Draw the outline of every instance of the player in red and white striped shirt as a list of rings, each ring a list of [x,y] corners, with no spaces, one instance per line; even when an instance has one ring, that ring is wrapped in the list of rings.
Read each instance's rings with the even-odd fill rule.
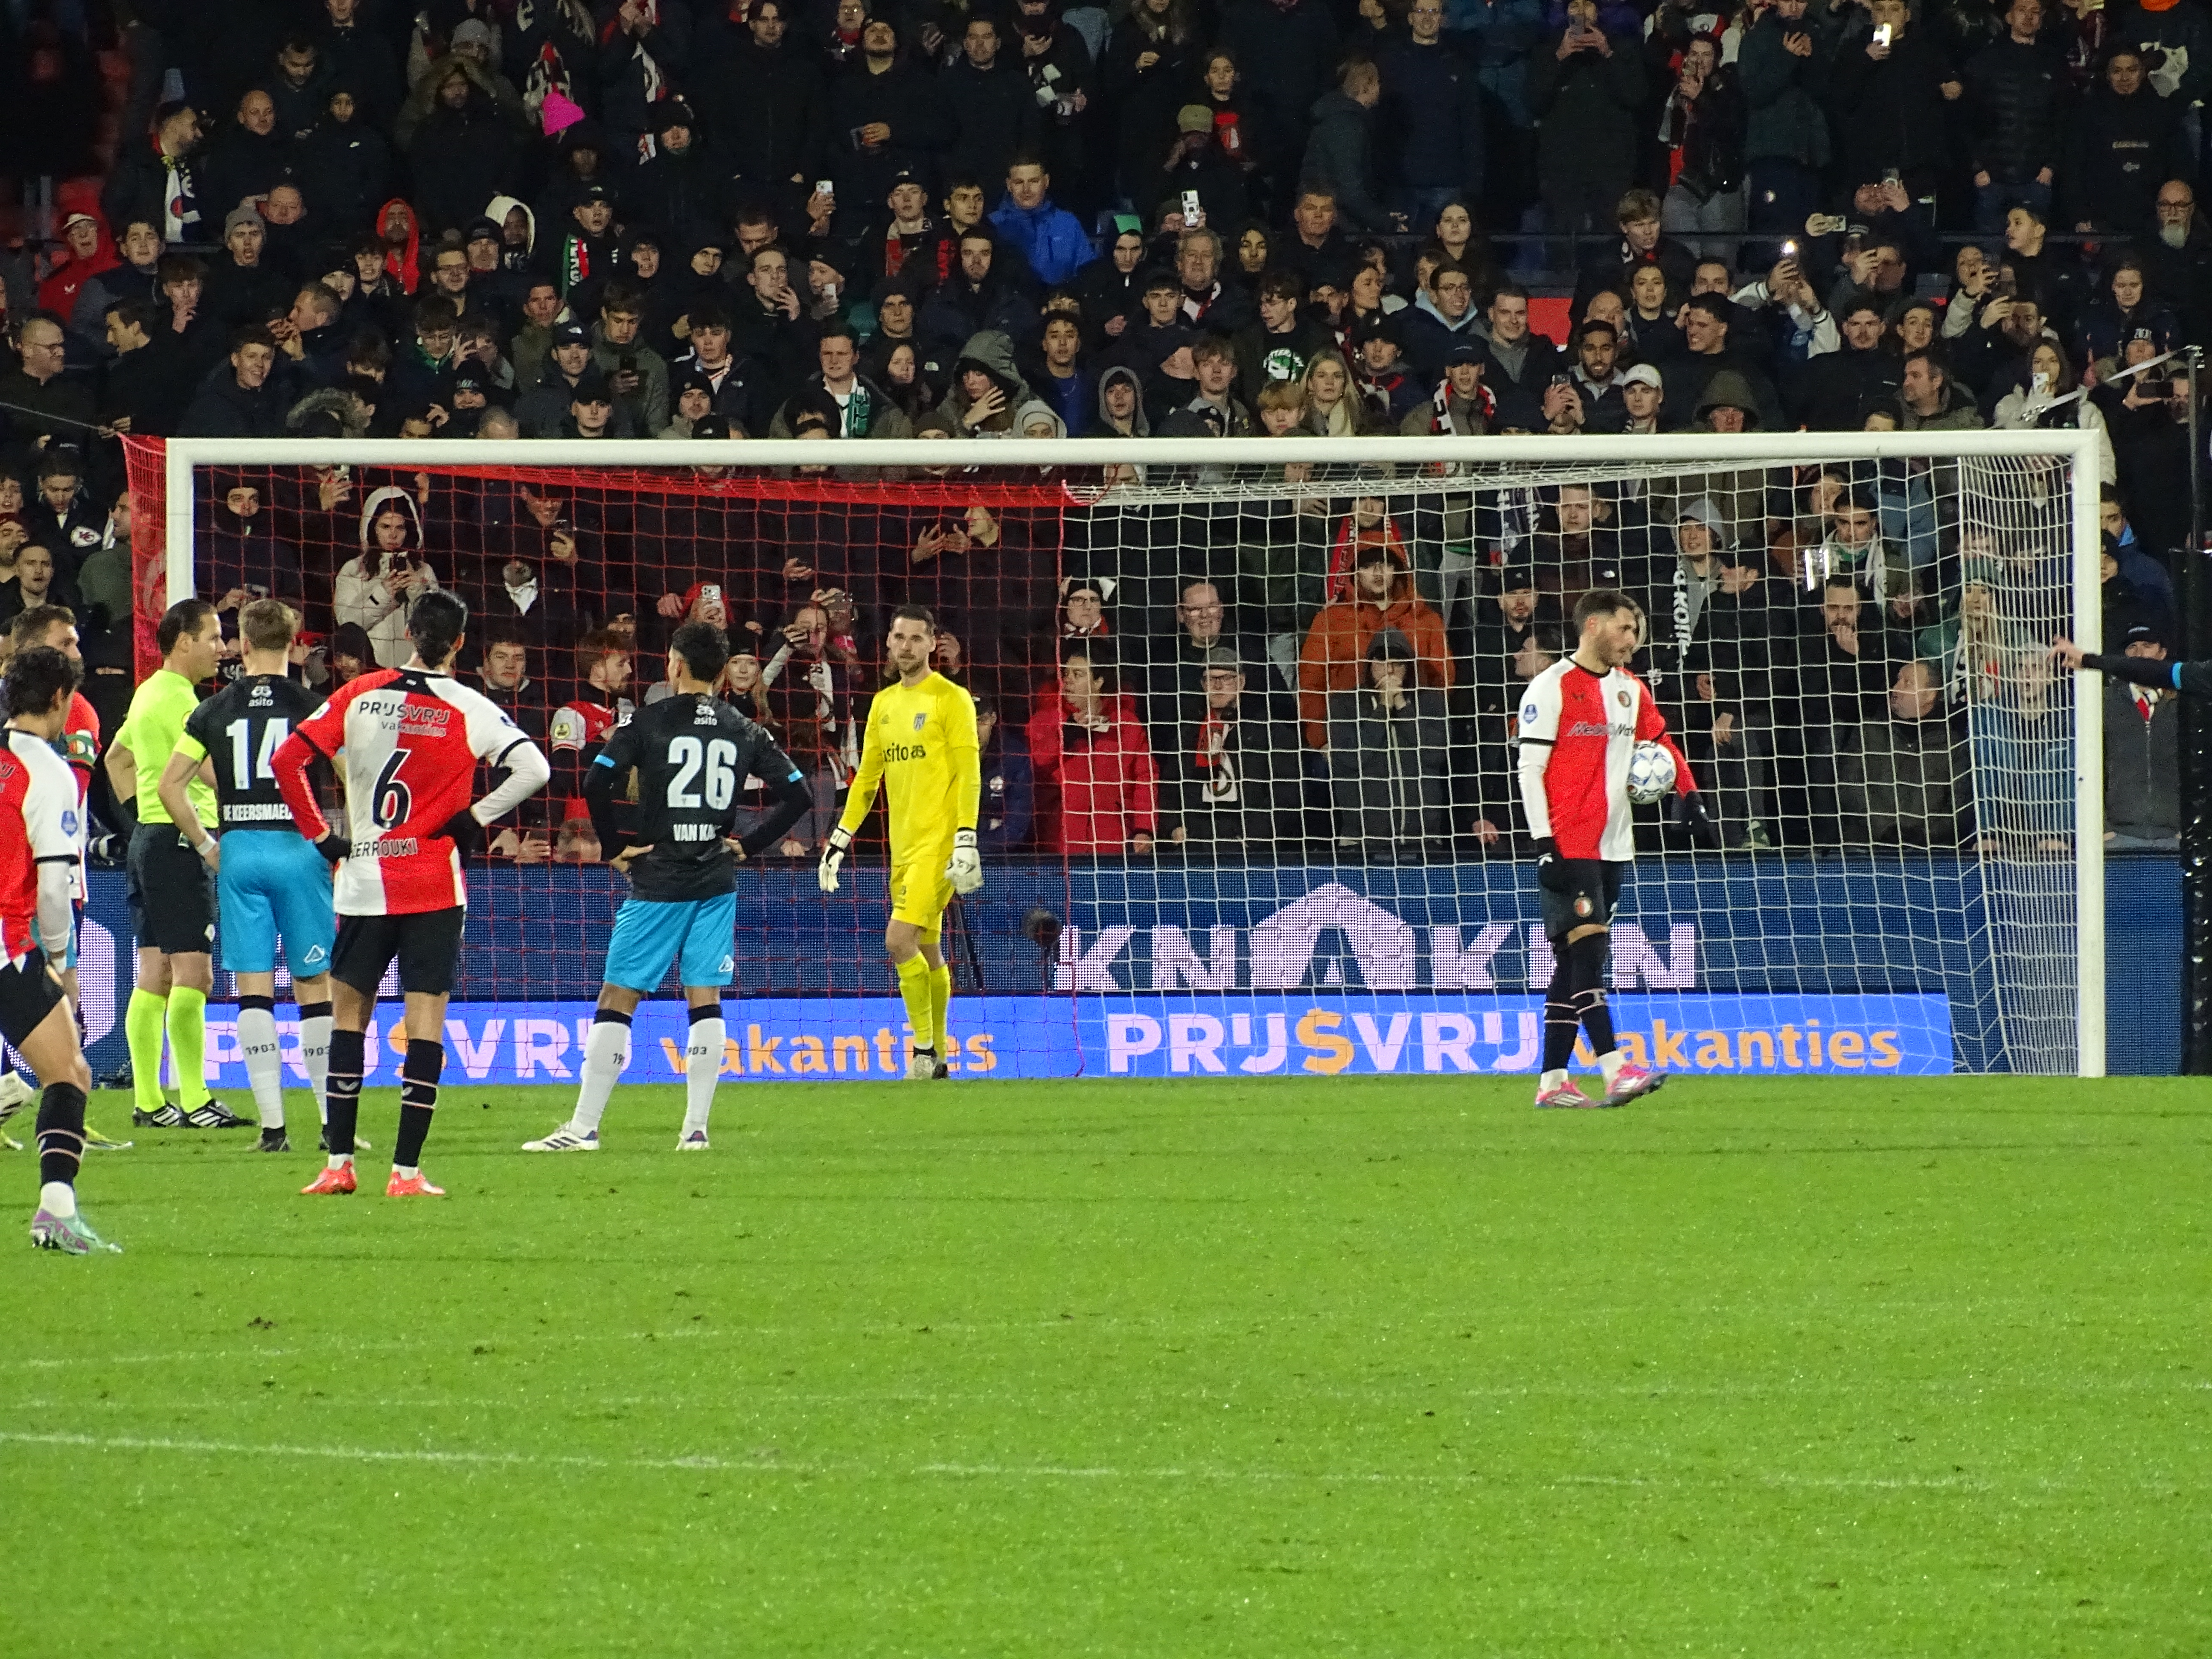
[[[16,653],[0,683],[9,720],[0,743],[0,1035],[20,1052],[44,1085],[37,1122],[41,1191],[30,1231],[35,1245],[73,1254],[112,1249],[92,1231],[77,1211],[74,1189],[84,1144],[84,1112],[90,1079],[70,1002],[59,974],[73,933],[72,885],[83,830],[76,781],[53,745],[65,732],[76,679],[75,666],[58,650],[38,646]]]
[[[1637,601],[1616,589],[1597,589],[1583,595],[1573,612],[1579,639],[1576,651],[1529,683],[1520,713],[1519,781],[1536,848],[1542,921],[1557,961],[1547,1001],[1543,1069],[1535,1103],[1540,1107],[1618,1106],[1660,1086],[1663,1076],[1627,1060],[1616,1046],[1605,989],[1610,920],[1635,848],[1626,775],[1638,742],[1658,742],[1674,757],[1676,787],[1687,820],[1701,841],[1716,839],[1686,759],[1674,744],[1648,688],[1625,667],[1641,646],[1644,616]],[[1572,1081],[1568,1072],[1577,1027],[1586,1030],[1606,1081],[1602,1099],[1592,1101]]]
[[[401,1115],[387,1195],[443,1195],[422,1176],[418,1164],[442,1073],[445,1010],[456,973],[467,903],[460,856],[482,842],[482,829],[542,787],[550,775],[546,757],[492,702],[453,678],[450,665],[465,639],[466,605],[441,591],[416,599],[408,621],[416,654],[404,669],[375,671],[347,684],[276,750],[271,767],[299,830],[338,866],[333,896],[340,922],[332,963],[334,1017],[326,1078],[328,1166],[307,1193],[349,1193],[356,1189],[352,1154],[365,1057],[364,1035],[383,975],[397,956],[406,1005],[407,1054],[403,1066]],[[343,766],[350,834],[340,836],[325,820],[308,777],[316,758]],[[492,793],[471,805],[478,762],[507,775]]]

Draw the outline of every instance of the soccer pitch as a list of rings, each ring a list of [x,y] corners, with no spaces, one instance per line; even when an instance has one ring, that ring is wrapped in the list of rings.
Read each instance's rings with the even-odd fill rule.
[[[425,1164],[448,1200],[384,1199],[395,1095],[368,1091],[360,1196],[300,1199],[318,1158],[253,1155],[251,1134],[151,1131],[86,1170],[86,1212],[128,1255],[70,1261],[26,1249],[32,1158],[1,1156],[16,1242],[0,1273],[0,1488],[18,1538],[16,1586],[0,1603],[0,1652],[111,1654],[1403,1655],[2199,1655],[2212,1650],[2212,1346],[2205,1340],[2212,1092],[2197,1080],[1682,1081],[1624,1112],[1534,1113],[1526,1079],[725,1086],[708,1156],[674,1154],[679,1090],[620,1090],[597,1155],[518,1153],[567,1112],[568,1092],[447,1088]],[[118,1132],[128,1097],[105,1096],[92,1121]]]

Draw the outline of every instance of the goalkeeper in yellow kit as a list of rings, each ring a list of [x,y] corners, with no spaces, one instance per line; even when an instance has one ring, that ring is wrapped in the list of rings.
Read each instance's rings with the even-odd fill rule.
[[[890,825],[891,916],[884,941],[915,1036],[908,1079],[945,1078],[951,974],[940,950],[941,915],[952,895],[974,893],[983,882],[975,832],[981,784],[976,715],[969,694],[929,667],[935,633],[931,611],[910,605],[894,611],[886,645],[898,682],[878,692],[870,710],[860,764],[842,817],[824,847],[817,873],[823,892],[836,892],[842,860],[881,781],[887,791]]]

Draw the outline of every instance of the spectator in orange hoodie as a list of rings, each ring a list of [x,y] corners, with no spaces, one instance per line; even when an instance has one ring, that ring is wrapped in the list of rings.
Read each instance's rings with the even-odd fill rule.
[[[1027,730],[1034,775],[1039,841],[1044,850],[1075,856],[1116,857],[1151,853],[1157,824],[1158,775],[1146,733],[1130,697],[1117,689],[1112,659],[1104,641],[1070,640],[1063,642],[1060,684],[1039,693]]]
[[[1308,747],[1327,749],[1327,701],[1329,693],[1352,690],[1361,684],[1368,648],[1376,634],[1387,628],[1398,629],[1411,643],[1416,654],[1419,684],[1444,689],[1453,684],[1453,669],[1441,617],[1416,596],[1413,577],[1394,534],[1364,538],[1356,550],[1355,562],[1328,604],[1316,616],[1300,652],[1298,708]]]

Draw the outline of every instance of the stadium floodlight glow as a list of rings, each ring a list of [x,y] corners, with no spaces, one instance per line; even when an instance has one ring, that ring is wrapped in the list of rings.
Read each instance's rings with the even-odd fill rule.
[[[1705,671],[1744,713],[1742,751],[1691,744],[1692,770],[1726,760],[1718,790],[1731,836],[1762,812],[1770,847],[1694,855],[1650,810],[1612,954],[1623,1030],[1638,1031],[1639,1008],[1667,1031],[1640,1038],[1675,1069],[1881,1072],[1875,1027],[1849,1024],[1840,1058],[1828,1034],[1879,1005],[1894,1017],[1878,1031],[1899,1049],[1965,1069],[2101,1074],[2105,1067],[2101,692],[2088,673],[2069,677],[2034,667],[2052,635],[2095,647],[2100,614],[2100,434],[2074,428],[1564,437],[822,441],[133,440],[128,447],[144,546],[180,597],[205,575],[207,471],[277,479],[339,465],[394,477],[427,472],[442,488],[544,473],[614,502],[731,496],[763,514],[842,502],[855,571],[924,574],[957,611],[969,598],[1001,621],[1017,607],[913,544],[915,526],[957,530],[964,503],[1057,538],[1040,555],[1053,616],[1060,577],[1116,584],[1105,598],[1121,685],[1150,740],[1161,801],[1204,784],[1194,745],[1218,741],[1193,684],[1178,694],[1160,669],[1188,645],[1178,609],[1187,582],[1211,582],[1224,602],[1249,697],[1280,704],[1281,783],[1299,799],[1270,844],[1249,836],[1205,857],[1083,852],[1023,861],[987,856],[985,899],[1036,904],[1059,926],[1025,1031],[1060,1029],[1053,1054],[1018,1058],[1115,1075],[1519,1070],[1521,1020],[1551,963],[1525,862],[1508,862],[1479,823],[1512,832],[1519,809],[1490,787],[1510,735],[1467,689],[1464,584],[1558,544],[1556,489],[1592,485],[1608,542],[1664,554],[1629,581],[1644,599],[1659,645],[1673,645],[1674,516],[1693,501],[1729,495],[1722,515],[1759,554],[1771,628],[1808,653],[1837,637],[1802,582],[1834,524],[1822,472],[1865,492],[1886,544],[1949,616],[1867,615],[1889,667],[1923,661],[1946,720],[1942,741],[1905,740],[1887,696],[1869,703],[1862,732],[1807,714],[1803,674],[1777,659],[1705,672],[1693,639],[1654,669],[1673,675],[1662,702],[1679,714]],[[1368,534],[1399,538],[1414,592],[1439,613],[1462,684],[1441,692],[1443,835],[1382,831],[1381,844],[1328,749],[1329,690],[1300,703],[1297,670],[1317,615]],[[849,995],[884,990],[863,970],[880,921],[777,948],[771,990]],[[633,550],[648,627],[655,583],[682,597],[693,580],[783,558],[768,533],[711,548],[671,535]],[[1037,953],[1013,923],[979,945],[983,988],[1037,993]],[[540,914],[517,936],[511,978],[462,993],[515,1006],[545,1000],[531,951],[547,952]],[[1057,668],[1054,618],[1043,654],[1008,667],[995,682],[1019,707],[1044,705]],[[1940,788],[1972,798],[1954,844],[1915,846]],[[360,540],[349,519],[305,550],[345,558]],[[972,668],[1012,637],[963,639]],[[1358,503],[1379,501],[1386,524],[1362,530]],[[687,468],[727,468],[737,483],[703,484]],[[137,590],[147,604],[161,586],[151,569]]]

